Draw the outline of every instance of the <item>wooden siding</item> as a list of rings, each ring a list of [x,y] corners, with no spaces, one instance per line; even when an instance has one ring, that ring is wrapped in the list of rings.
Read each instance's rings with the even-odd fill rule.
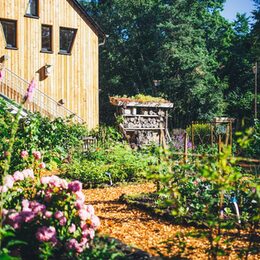
[[[99,105],[98,98],[98,35],[87,22],[86,18],[79,13],[76,6],[69,0],[39,0],[39,19],[24,17],[29,0],[10,0],[6,1],[0,0],[0,18],[4,18],[17,20],[17,44],[18,50],[10,50],[5,48],[5,40],[3,36],[2,27],[0,33],[0,57],[6,54],[11,58],[5,62],[5,66],[24,79],[30,81],[34,76],[38,84],[38,88],[51,97],[56,100],[64,99],[66,107],[76,113],[86,121],[89,128],[95,128],[98,124]],[[78,29],[72,50],[71,55],[64,55],[58,54],[59,50],[59,27],[66,27]],[[53,49],[53,54],[45,53],[41,53],[41,24],[53,25],[52,45]],[[52,73],[46,78],[42,77],[44,64],[52,64]]]

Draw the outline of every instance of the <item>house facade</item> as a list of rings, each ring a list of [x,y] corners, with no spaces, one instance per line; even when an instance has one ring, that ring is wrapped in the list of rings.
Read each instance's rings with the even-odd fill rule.
[[[99,39],[105,36],[100,27],[88,16],[76,0],[7,0],[0,2],[0,60],[2,67],[5,71],[0,91],[5,97],[19,101],[18,97],[22,95],[21,91],[26,91],[29,82],[33,79],[37,86],[36,95],[32,103],[28,109],[35,111],[39,111],[46,115],[54,116],[67,116],[73,114],[81,121],[85,121],[89,128],[95,128],[98,124],[99,105],[98,68],[98,57]],[[18,88],[24,88],[20,91]]]

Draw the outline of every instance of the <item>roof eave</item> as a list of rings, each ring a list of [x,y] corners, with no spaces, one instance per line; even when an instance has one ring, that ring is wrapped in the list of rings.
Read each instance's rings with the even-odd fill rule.
[[[104,38],[106,37],[106,35],[102,28],[100,27],[96,21],[94,21],[94,20],[85,10],[80,3],[76,0],[72,0],[72,1],[80,11],[87,19],[93,27],[97,30],[98,34]]]

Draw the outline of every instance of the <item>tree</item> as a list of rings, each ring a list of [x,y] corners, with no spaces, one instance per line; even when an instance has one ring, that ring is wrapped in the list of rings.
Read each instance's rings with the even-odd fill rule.
[[[109,110],[108,95],[126,95],[130,96],[141,93],[165,97],[174,103],[174,109],[172,113],[172,126],[177,127],[184,127],[193,120],[211,120],[213,116],[228,115],[243,118],[250,110],[250,104],[252,97],[252,73],[250,68],[252,61],[250,51],[251,47],[249,30],[247,18],[243,15],[239,16],[236,25],[229,22],[221,16],[224,0],[130,0],[90,1],[82,1],[86,9],[101,26],[109,36],[105,44],[100,50],[100,55],[101,115],[101,120],[112,118],[106,115]],[[254,30],[254,39],[258,42],[257,24]],[[161,80],[160,86],[155,87],[153,80]]]

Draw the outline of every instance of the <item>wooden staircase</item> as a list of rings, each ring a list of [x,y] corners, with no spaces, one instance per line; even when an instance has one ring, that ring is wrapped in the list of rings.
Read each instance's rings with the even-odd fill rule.
[[[35,112],[40,112],[41,114],[50,118],[59,118],[57,117],[65,118],[69,117],[73,119],[71,120],[76,123],[84,123],[84,120],[73,112],[62,105],[62,106],[55,100],[38,89],[36,88],[34,91],[33,99],[32,102],[27,102],[24,105],[24,110],[22,115],[26,116],[26,111]],[[0,82],[0,95],[7,100],[12,100],[19,105],[22,101],[27,91],[27,89],[30,83],[17,75],[13,72],[7,68],[3,68],[4,75]],[[17,107],[10,102],[10,108],[14,114],[16,110],[17,112]]]

